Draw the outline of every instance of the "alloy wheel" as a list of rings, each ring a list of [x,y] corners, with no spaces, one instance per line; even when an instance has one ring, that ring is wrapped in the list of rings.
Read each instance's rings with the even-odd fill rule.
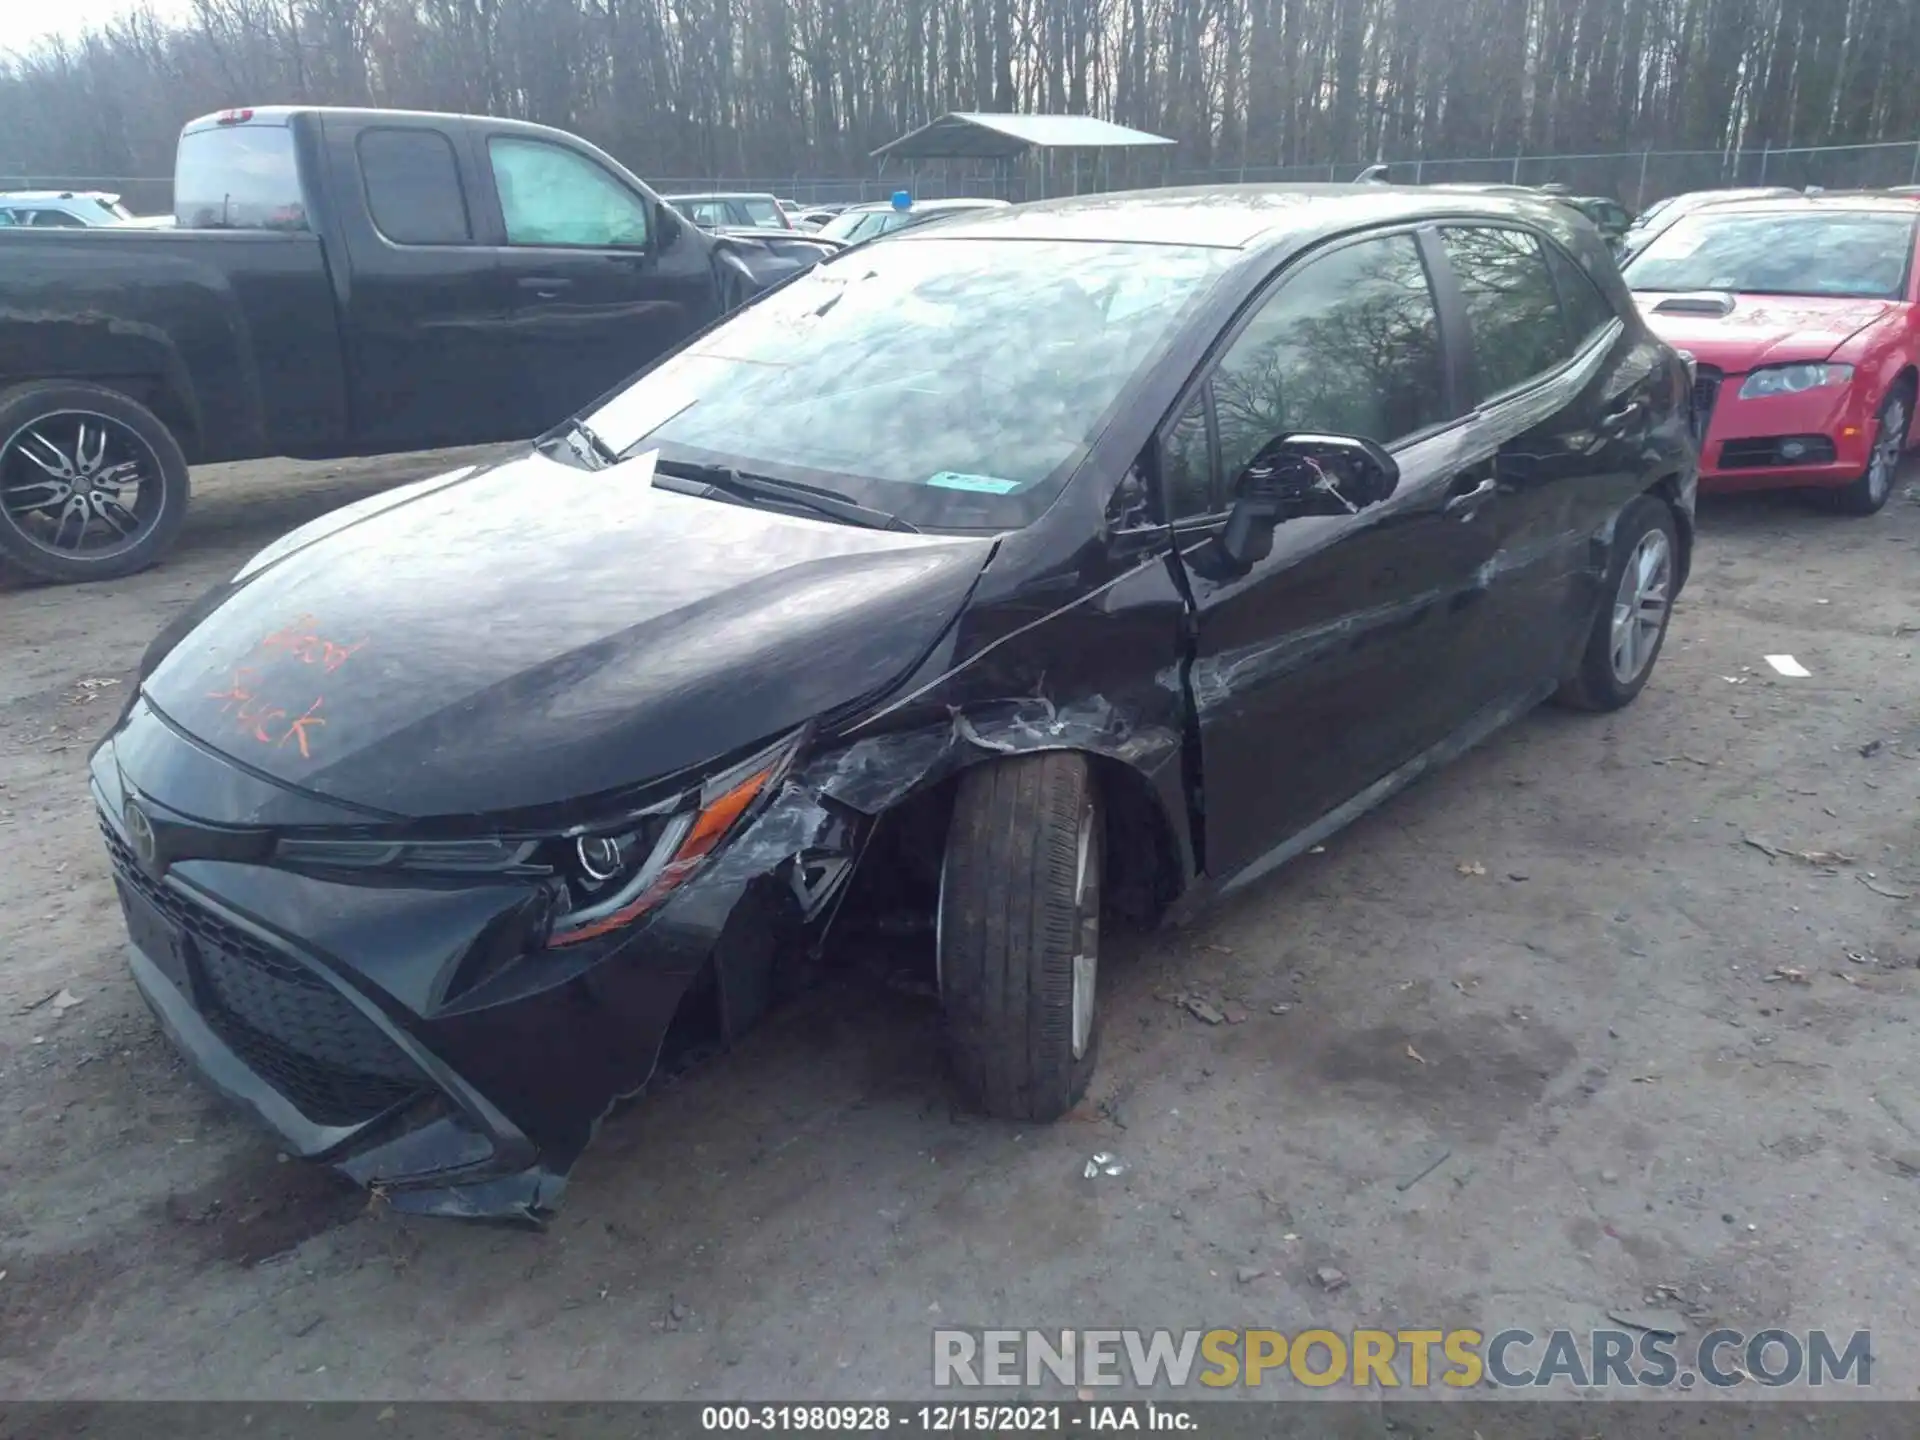
[[[1651,662],[1666,622],[1670,598],[1673,550],[1664,531],[1651,528],[1640,537],[1624,569],[1613,605],[1610,657],[1614,678],[1623,686],[1635,682]]]
[[[163,503],[162,464],[150,444],[123,422],[95,412],[65,409],[42,415],[15,431],[0,447],[0,520],[43,552],[68,559],[94,559],[120,553],[138,544],[158,520]]]
[[[1869,463],[1867,485],[1871,502],[1875,507],[1884,502],[1897,472],[1908,424],[1908,413],[1905,400],[1897,396],[1890,399],[1881,417]]]

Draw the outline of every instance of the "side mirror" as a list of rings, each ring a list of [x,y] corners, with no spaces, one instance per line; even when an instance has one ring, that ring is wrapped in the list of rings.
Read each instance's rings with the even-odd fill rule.
[[[663,250],[671,247],[679,238],[682,232],[683,222],[677,211],[669,204],[661,201],[654,209],[654,230],[657,246]]]
[[[1378,444],[1359,437],[1297,433],[1277,437],[1264,446],[1233,483],[1233,502],[1220,544],[1224,557],[1241,573],[1271,553],[1274,528],[1285,521],[1306,516],[1352,514],[1383,502],[1393,494],[1400,480],[1397,462]]]

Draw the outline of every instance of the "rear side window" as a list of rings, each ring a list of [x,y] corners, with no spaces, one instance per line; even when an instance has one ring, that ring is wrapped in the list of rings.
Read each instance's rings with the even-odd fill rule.
[[[1587,274],[1559,247],[1549,244],[1545,248],[1548,261],[1556,286],[1567,330],[1575,348],[1581,348],[1617,317],[1611,306]]]
[[[177,152],[174,193],[176,222],[180,228],[219,228],[303,230],[309,229],[292,131],[283,125],[242,124],[216,127],[181,135]]]
[[[398,245],[455,245],[471,243],[471,223],[453,146],[445,135],[438,130],[387,128],[362,131],[356,143],[367,202],[375,226],[384,237]]]
[[[1530,382],[1568,360],[1576,348],[1561,317],[1557,293],[1540,240],[1526,231],[1490,227],[1444,229],[1442,238],[1466,305],[1474,359],[1474,400],[1480,401]]]

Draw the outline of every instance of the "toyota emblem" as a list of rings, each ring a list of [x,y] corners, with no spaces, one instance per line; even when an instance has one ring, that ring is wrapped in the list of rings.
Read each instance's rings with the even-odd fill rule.
[[[155,868],[158,857],[157,839],[151,819],[135,799],[129,798],[124,807],[123,815],[134,856],[143,869],[151,871]]]

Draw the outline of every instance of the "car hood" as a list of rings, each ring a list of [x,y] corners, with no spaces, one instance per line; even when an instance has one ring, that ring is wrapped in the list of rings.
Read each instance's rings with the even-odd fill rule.
[[[1824,360],[1861,330],[1894,312],[1897,302],[1870,299],[1733,295],[1728,314],[1660,313],[1660,304],[1682,298],[1655,292],[1636,292],[1635,298],[1648,324],[1661,339],[1694,355],[1698,361],[1732,375],[1770,364]]]
[[[141,694],[176,727],[251,770],[319,795],[399,816],[453,816],[545,806],[643,783],[729,754],[883,689],[918,663],[963,606],[994,542],[863,529],[653,489],[645,462],[587,472],[534,453],[416,493],[288,552],[256,572],[152,668]]]

